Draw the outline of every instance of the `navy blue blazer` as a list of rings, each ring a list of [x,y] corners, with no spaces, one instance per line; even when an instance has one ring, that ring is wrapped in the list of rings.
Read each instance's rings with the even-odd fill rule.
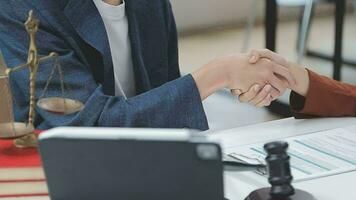
[[[92,0],[0,0],[0,46],[8,66],[14,66],[26,62],[29,39],[23,25],[27,18],[29,10],[34,10],[36,17],[41,21],[39,30],[37,34],[37,43],[40,55],[44,56],[53,51],[59,53],[61,62],[65,77],[65,82],[74,98],[85,102],[85,107],[81,112],[66,116],[59,115],[47,112],[38,108],[35,124],[38,129],[46,129],[59,126],[93,126],[116,127],[145,127],[209,129],[197,87],[191,75],[180,77],[178,59],[177,32],[169,0],[126,0],[126,6],[129,24],[129,32],[132,48],[132,54],[138,95],[127,100],[119,96],[114,96],[114,80],[112,59],[107,36],[102,19]],[[15,118],[19,121],[26,121],[29,103],[28,92],[29,94],[28,70],[11,74],[11,82],[15,99]],[[37,84],[37,98],[41,95],[52,68],[52,63],[48,62],[41,65],[38,73]],[[48,96],[61,96],[59,78],[49,86]]]

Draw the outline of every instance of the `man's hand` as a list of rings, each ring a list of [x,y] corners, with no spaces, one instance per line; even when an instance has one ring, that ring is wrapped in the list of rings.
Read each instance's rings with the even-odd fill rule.
[[[239,54],[217,59],[215,60],[193,73],[192,75],[196,82],[202,98],[204,99],[211,94],[216,91],[223,88],[228,88],[234,90],[239,90],[243,93],[247,92],[252,85],[256,84],[263,85],[270,84],[275,90],[277,94],[283,93],[288,86],[295,84],[294,79],[288,68],[270,60],[262,58],[254,62],[250,62],[250,55]]]

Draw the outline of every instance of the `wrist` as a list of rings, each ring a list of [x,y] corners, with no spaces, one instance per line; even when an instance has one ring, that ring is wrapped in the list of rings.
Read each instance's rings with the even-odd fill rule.
[[[290,89],[302,96],[306,97],[309,89],[310,80],[309,79],[309,74],[306,68],[298,65],[294,63],[290,63],[290,68],[293,75],[296,79],[296,85]]]
[[[195,81],[200,94],[202,100],[206,99],[209,96],[219,90],[228,86],[228,80],[226,71],[222,65],[215,63],[209,63],[196,71],[192,73],[192,76]]]
[[[248,62],[249,56],[245,54],[235,54],[237,55],[233,55],[225,57],[220,59],[215,62],[216,69],[212,71],[214,71],[222,77],[222,80],[220,81],[221,85],[219,85],[223,88],[234,89],[238,89],[242,90],[247,91],[248,88],[244,87],[248,81],[245,79],[249,76],[246,73],[249,64]]]

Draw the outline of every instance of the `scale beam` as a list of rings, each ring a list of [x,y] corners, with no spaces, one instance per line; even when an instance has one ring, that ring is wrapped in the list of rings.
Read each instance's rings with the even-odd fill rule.
[[[29,13],[29,17],[25,23],[25,27],[30,39],[28,53],[27,62],[18,66],[8,69],[0,51],[0,94],[5,96],[0,98],[0,138],[19,138],[14,141],[15,146],[23,148],[32,147],[37,147],[37,136],[33,133],[34,129],[34,123],[36,112],[36,106],[48,111],[51,112],[63,114],[71,114],[79,111],[85,106],[82,102],[75,100],[64,98],[64,80],[58,59],[58,53],[53,52],[48,55],[43,57],[39,57],[36,42],[36,34],[39,28],[39,20],[35,18],[32,9]],[[29,96],[30,102],[29,104],[28,123],[22,123],[14,122],[13,104],[13,100],[9,78],[10,74],[20,71],[25,69],[29,69],[29,78],[30,82],[29,89]],[[56,59],[55,61],[59,71],[61,80],[62,97],[43,98],[36,102],[36,81],[38,69],[41,63],[48,61],[51,59]],[[49,84],[49,80],[44,90],[45,92]]]
[[[26,63],[15,67],[7,69],[5,73],[7,75],[9,75],[14,72],[20,71],[26,68],[30,67],[31,63]],[[46,61],[50,59],[58,57],[58,54],[54,52],[51,53],[47,56],[45,56],[41,58],[38,59],[39,63],[45,62]]]

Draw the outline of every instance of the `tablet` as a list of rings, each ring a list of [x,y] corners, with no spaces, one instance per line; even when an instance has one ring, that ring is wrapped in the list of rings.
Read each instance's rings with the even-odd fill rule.
[[[207,141],[204,137],[192,136],[190,130],[154,129],[106,128],[76,128],[69,127],[52,129],[40,135],[39,146],[51,200],[58,200],[100,199],[111,200],[223,200],[223,168],[221,160],[221,150],[219,144]]]

